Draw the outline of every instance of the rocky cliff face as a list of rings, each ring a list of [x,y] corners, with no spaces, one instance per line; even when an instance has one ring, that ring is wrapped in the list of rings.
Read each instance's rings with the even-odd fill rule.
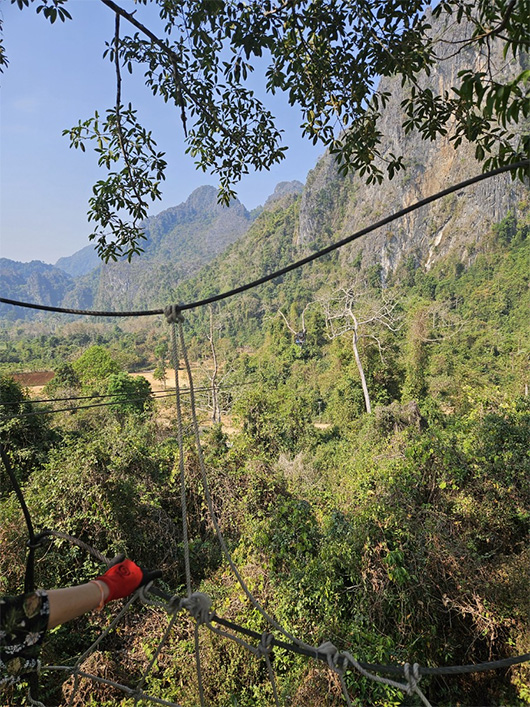
[[[480,173],[481,168],[474,157],[474,148],[464,143],[455,151],[447,135],[429,143],[414,135],[405,135],[402,124],[405,117],[401,107],[407,88],[402,88],[399,81],[388,80],[382,83],[380,90],[390,92],[391,97],[382,118],[381,131],[385,136],[384,153],[404,154],[407,171],[399,173],[392,181],[385,181],[380,185],[366,185],[361,178],[351,175],[341,178],[331,155],[325,155],[308,177],[301,203],[298,240],[299,245],[311,249],[345,237],[380,219],[450,186]],[[362,253],[363,267],[376,263],[382,265],[382,275],[384,279],[409,257],[413,257],[416,264],[429,269],[438,258],[452,251],[466,265],[473,256],[475,241],[509,212],[524,209],[529,189],[519,182],[512,182],[510,175],[502,175],[485,181],[439,200],[380,229],[342,250],[340,256],[344,265]],[[458,72],[466,68],[483,69],[487,59],[468,48],[441,62],[438,72],[422,79],[424,84],[441,93],[446,90],[450,92]],[[503,73],[521,70],[517,64],[508,65],[494,50],[490,58],[493,69]],[[459,39],[454,29],[449,39]],[[447,51],[454,52],[454,45],[448,45]]]
[[[264,208],[273,208],[278,202],[286,197],[294,195],[298,195],[303,192],[304,186],[301,182],[297,180],[291,181],[284,181],[277,184],[272,195],[269,196],[265,203]]]

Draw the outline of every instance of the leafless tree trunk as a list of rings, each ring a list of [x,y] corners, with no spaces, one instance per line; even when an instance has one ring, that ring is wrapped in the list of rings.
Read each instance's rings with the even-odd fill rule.
[[[341,288],[326,300],[322,301],[326,322],[328,338],[333,339],[352,332],[352,347],[361,382],[366,410],[370,414],[372,409],[370,396],[363,367],[358,348],[359,338],[370,338],[376,342],[382,357],[382,350],[381,342],[373,330],[379,326],[383,326],[393,332],[398,330],[400,325],[394,310],[397,303],[387,298],[377,299],[368,293],[362,285],[354,285],[348,288]]]
[[[353,329],[352,341],[352,345],[355,359],[358,369],[361,381],[362,388],[365,401],[365,405],[367,413],[371,413],[372,409],[371,406],[371,402],[365,376],[364,371],[361,360],[359,354],[357,342],[358,342],[358,337],[357,328]]]
[[[221,413],[219,405],[218,392],[218,384],[217,380],[219,369],[215,346],[214,337],[213,314],[213,310],[210,305],[210,325],[208,339],[210,343],[213,365],[213,369],[210,375],[209,375],[211,388],[212,420],[213,423],[221,422]]]

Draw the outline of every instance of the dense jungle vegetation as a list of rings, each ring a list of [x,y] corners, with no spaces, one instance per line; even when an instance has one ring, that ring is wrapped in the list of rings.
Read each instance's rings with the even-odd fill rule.
[[[313,646],[329,639],[362,661],[394,664],[463,665],[530,652],[530,398],[528,394],[530,225],[510,214],[481,243],[468,267],[448,256],[426,273],[410,259],[383,288],[378,268],[364,270],[353,261],[349,280],[342,283],[331,258],[309,274],[297,272],[219,307],[187,316],[186,329],[198,387],[212,387],[212,343],[221,366],[217,379],[223,424],[211,424],[211,397],[201,393],[203,445],[214,505],[234,557],[251,590],[282,625]],[[42,322],[2,331],[1,431],[37,527],[50,527],[81,538],[109,557],[123,551],[142,565],[163,569],[162,586],[172,593],[185,594],[175,403],[150,399],[148,386],[127,374],[145,367],[168,368],[168,332],[164,323]],[[261,632],[265,622],[249,607],[223,559],[202,497],[197,456],[190,433],[185,442],[193,587],[211,595],[217,614]],[[265,667],[244,650],[203,629],[200,647],[208,706],[262,707],[273,703]],[[530,705],[530,665],[524,664],[508,670],[422,679],[422,690],[435,705]],[[138,607],[86,662],[86,670],[127,682],[139,677],[166,625],[163,613]],[[150,694],[190,707],[198,705],[192,623],[182,614],[145,687]],[[277,650],[273,662],[283,704],[305,707],[344,705],[338,679],[321,664]],[[18,593],[23,582],[26,537],[20,508],[2,469],[1,488],[1,592]],[[19,415],[42,408],[8,374],[14,370],[55,368],[57,374],[41,397],[129,394],[132,401],[110,398],[114,405],[46,415]],[[101,568],[80,549],[58,541],[37,559],[37,582],[44,587],[68,585],[96,576]],[[52,631],[44,649],[43,664],[65,664],[89,645],[118,609],[109,609]],[[346,678],[353,705],[417,705],[418,701],[347,671]],[[106,707],[133,704],[112,688],[83,683],[74,705]],[[180,301],[228,286],[223,273],[215,263],[199,280],[186,284],[178,293]],[[48,705],[65,705],[73,685],[45,672],[41,697]],[[352,312],[368,322],[358,328],[357,347],[373,412],[368,413],[353,345]],[[281,262],[289,253],[263,253],[264,261]],[[7,695],[12,704],[24,703],[22,690]]]

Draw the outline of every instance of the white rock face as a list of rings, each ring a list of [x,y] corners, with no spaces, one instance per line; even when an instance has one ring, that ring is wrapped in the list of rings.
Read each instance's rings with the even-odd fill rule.
[[[340,176],[332,158],[327,153],[309,175],[302,197],[299,221],[299,244],[310,250],[337,241],[389,215],[459,182],[479,174],[482,170],[474,155],[474,147],[463,143],[456,151],[447,136],[431,142],[424,141],[417,135],[405,135],[401,125],[403,118],[401,103],[406,93],[398,81],[386,80],[380,88],[392,94],[379,127],[385,136],[382,153],[404,154],[407,171],[380,185],[367,185],[355,175]],[[475,241],[511,211],[517,214],[527,209],[529,188],[506,174],[489,179],[438,200],[382,228],[341,249],[340,257],[346,268],[362,251],[362,266],[381,265],[383,280],[410,256],[416,264],[428,269],[442,256],[453,250],[465,265],[472,259]],[[485,64],[485,58],[468,49],[441,63],[439,71],[423,80],[437,91],[450,91],[459,71],[471,67],[477,69]],[[491,60],[493,67],[501,67],[500,73],[508,71],[515,73],[521,70],[517,63],[509,67],[494,49]]]

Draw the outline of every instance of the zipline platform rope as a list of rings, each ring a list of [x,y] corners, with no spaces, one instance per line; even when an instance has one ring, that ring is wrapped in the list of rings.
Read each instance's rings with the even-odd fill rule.
[[[429,202],[481,180],[523,166],[530,166],[530,159],[463,182],[379,222],[338,243],[291,266],[220,296],[183,306],[171,305],[164,310],[171,332],[171,351],[176,383],[175,395],[178,437],[183,542],[186,583],[186,597],[171,596],[151,584],[138,590],[125,604],[109,625],[72,665],[54,665],[42,667],[43,671],[65,673],[73,676],[73,686],[67,705],[73,706],[82,678],[119,690],[136,705],[147,703],[177,707],[177,703],[149,694],[146,686],[156,667],[157,661],[177,622],[181,611],[186,610],[194,620],[195,661],[200,705],[206,707],[200,657],[199,630],[203,627],[223,638],[234,642],[265,663],[274,705],[280,707],[280,701],[272,662],[273,650],[277,648],[324,662],[339,678],[345,703],[353,707],[345,680],[345,670],[352,670],[368,680],[395,688],[409,695],[416,695],[426,707],[431,705],[419,685],[424,676],[466,674],[510,667],[530,660],[530,653],[502,660],[478,664],[441,667],[424,667],[417,664],[383,665],[360,662],[348,651],[339,651],[330,641],[314,647],[292,634],[265,610],[249,589],[231,555],[219,525],[212,501],[201,444],[192,373],[184,335],[182,311],[223,299],[277,277],[333,250]],[[250,604],[260,615],[269,628],[261,634],[218,616],[212,609],[212,601],[207,595],[192,591],[187,513],[188,503],[185,473],[184,429],[182,415],[183,394],[189,395],[192,424],[204,498],[225,559]],[[132,686],[89,673],[83,666],[88,657],[98,649],[105,638],[114,630],[130,608],[138,601],[156,611],[166,611],[169,618],[167,625],[139,680]],[[22,491],[10,467],[9,458],[0,444],[1,457],[23,511],[29,535],[25,590],[32,591],[34,586],[34,558],[36,549],[48,537],[56,537],[76,544],[107,566],[113,562],[82,541],[57,531],[49,530],[36,534]],[[133,316],[160,314],[162,310],[123,313],[93,312],[45,307],[0,298],[2,302],[54,311],[101,316]],[[180,390],[178,366],[181,355],[184,360],[190,389]],[[33,684],[29,698],[31,705],[44,707]]]

